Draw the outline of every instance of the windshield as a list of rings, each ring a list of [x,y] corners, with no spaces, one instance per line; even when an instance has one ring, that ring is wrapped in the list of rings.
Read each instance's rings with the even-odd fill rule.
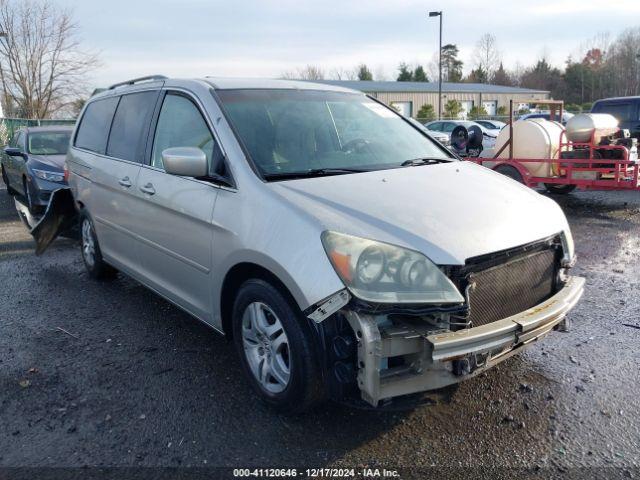
[[[232,124],[258,170],[267,178],[314,171],[333,170],[358,171],[398,167],[408,160],[430,158],[454,160],[432,140],[418,131],[390,109],[360,94],[320,91],[272,90],[223,90],[217,92]]]
[[[66,131],[64,132],[38,132],[30,133],[28,139],[28,153],[36,155],[66,155],[69,144],[71,133]]]

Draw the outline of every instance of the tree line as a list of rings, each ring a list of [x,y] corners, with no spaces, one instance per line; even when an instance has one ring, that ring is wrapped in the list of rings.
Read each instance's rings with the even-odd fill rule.
[[[78,35],[79,30],[70,11],[55,4],[53,0],[0,0],[0,99],[5,116],[28,118],[46,118],[78,115],[89,90],[87,80],[88,76],[100,63],[97,55],[82,48]],[[591,40],[581,47],[577,54],[568,57],[563,68],[555,67],[543,56],[531,65],[505,68],[495,36],[487,32],[477,41],[467,73],[457,45],[448,43],[441,48],[443,82],[489,83],[550,91],[553,98],[565,100],[571,110],[587,109],[593,101],[604,97],[640,95],[640,26],[622,31],[613,41],[606,35]],[[387,80],[384,70],[373,72],[368,65],[362,63],[350,69],[340,68],[326,71],[323,67],[311,65],[283,73],[281,77],[314,80],[330,79],[372,81]],[[399,62],[395,80],[421,82],[438,81],[438,56],[434,55],[426,65],[411,65],[406,62]],[[449,113],[455,112],[455,105],[450,105]]]
[[[533,64],[528,66],[517,65],[511,69],[505,68],[495,36],[488,33],[483,35],[476,44],[472,56],[471,69],[467,75],[463,74],[464,66],[457,44],[442,45],[442,82],[489,83],[499,85],[550,91],[551,98],[564,100],[570,110],[588,110],[593,101],[606,97],[640,95],[640,27],[624,30],[615,40],[611,41],[605,35],[591,40],[581,47],[578,57],[568,56],[563,69],[551,65],[544,55]],[[283,78],[294,78],[312,80],[334,79],[339,80],[377,80],[389,80],[382,75],[374,76],[367,64],[361,64],[352,70],[336,69],[325,72],[322,68],[311,66],[284,74]],[[426,82],[438,80],[438,58],[435,54],[433,59],[425,66],[418,64],[413,66],[404,61],[399,63],[395,80],[400,81]],[[450,113],[455,113],[455,106],[451,105]]]

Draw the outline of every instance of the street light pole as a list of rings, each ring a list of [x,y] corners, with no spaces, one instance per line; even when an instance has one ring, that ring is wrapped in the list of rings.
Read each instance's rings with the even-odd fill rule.
[[[442,100],[442,21],[443,15],[442,11],[433,11],[429,13],[429,17],[439,17],[439,69],[438,92],[438,120],[442,119],[441,118]]]

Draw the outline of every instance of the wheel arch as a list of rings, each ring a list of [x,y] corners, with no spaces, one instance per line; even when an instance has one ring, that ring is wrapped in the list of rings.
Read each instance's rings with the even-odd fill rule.
[[[299,303],[290,289],[285,282],[268,268],[262,265],[251,262],[243,262],[233,265],[227,272],[224,278],[220,292],[219,305],[221,320],[221,325],[223,333],[230,338],[232,337],[232,315],[233,305],[238,290],[243,283],[250,279],[260,279],[269,283],[280,290],[293,305],[300,307]]]
[[[501,173],[500,170],[507,168],[513,168],[518,172],[522,179],[522,183],[525,185],[529,185],[529,179],[531,176],[530,172],[524,167],[521,163],[512,161],[500,161],[491,168],[497,173]]]

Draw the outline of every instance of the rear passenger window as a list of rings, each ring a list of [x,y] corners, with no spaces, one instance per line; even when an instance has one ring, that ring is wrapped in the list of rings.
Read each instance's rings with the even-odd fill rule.
[[[110,133],[106,155],[126,160],[141,162],[143,155],[143,148],[146,138],[146,131],[152,115],[158,93],[157,91],[147,91],[122,96],[116,111]]]
[[[106,150],[106,144],[114,112],[118,103],[119,97],[118,96],[92,102],[88,105],[80,122],[74,145],[79,148],[86,149],[97,153],[104,154]]]
[[[207,157],[209,166],[216,163],[219,150],[215,146],[213,137],[202,115],[194,103],[184,96],[169,93],[165,97],[158,120],[154,139],[152,157],[152,165],[159,168],[163,168],[162,153],[165,149],[176,147],[197,147],[203,150]]]

